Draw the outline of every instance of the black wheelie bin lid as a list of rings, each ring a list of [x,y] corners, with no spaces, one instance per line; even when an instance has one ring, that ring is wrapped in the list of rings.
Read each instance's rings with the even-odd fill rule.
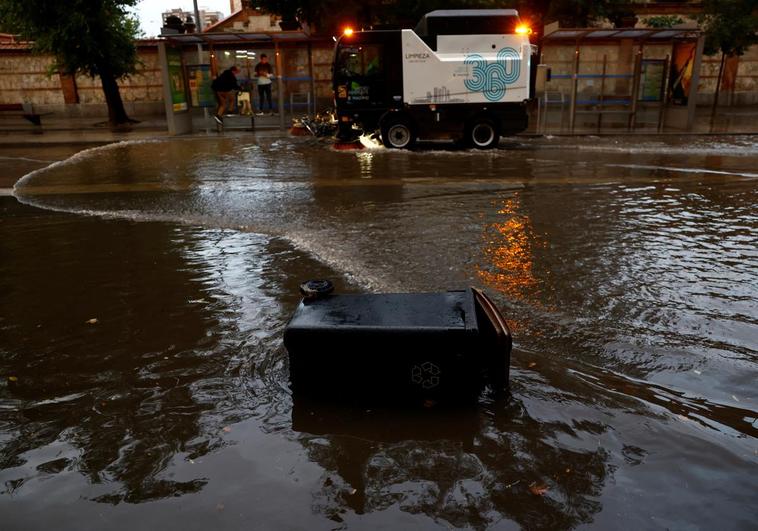
[[[289,324],[288,330],[327,331],[331,333],[346,332],[366,332],[379,331],[390,333],[397,331],[426,331],[459,329],[464,330],[471,330],[477,327],[473,297],[468,290],[434,293],[353,294],[334,295],[312,301],[305,301],[298,307]]]

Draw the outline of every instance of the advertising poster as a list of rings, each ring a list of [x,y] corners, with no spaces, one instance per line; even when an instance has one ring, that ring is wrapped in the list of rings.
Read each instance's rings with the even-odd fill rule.
[[[173,110],[175,112],[187,111],[188,107],[182,63],[181,52],[175,49],[166,48],[168,74]]]
[[[673,50],[669,88],[671,96],[671,103],[675,105],[687,105],[690,91],[696,50],[696,43],[693,42],[675,43]]]
[[[199,65],[187,65],[187,71],[192,107],[215,107],[215,97],[211,87],[212,79],[210,64],[201,64]]]
[[[640,87],[638,101],[657,102],[661,101],[663,90],[665,61],[661,60],[643,60],[641,64]]]

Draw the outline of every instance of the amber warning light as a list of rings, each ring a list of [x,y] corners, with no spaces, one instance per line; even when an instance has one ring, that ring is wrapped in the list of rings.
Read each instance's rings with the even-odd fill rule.
[[[343,34],[344,36],[349,37],[353,35],[354,31],[351,27],[346,27],[345,29],[344,27]]]
[[[515,30],[517,34],[522,35],[528,35],[532,33],[532,31],[530,27],[526,25],[522,24],[517,26]]]

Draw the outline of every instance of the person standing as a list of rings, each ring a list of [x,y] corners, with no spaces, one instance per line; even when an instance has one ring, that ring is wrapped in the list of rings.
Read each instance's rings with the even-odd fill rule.
[[[255,68],[255,76],[258,84],[259,102],[259,110],[262,115],[264,107],[264,101],[267,97],[268,103],[268,109],[271,114],[272,112],[272,102],[271,89],[273,74],[273,70],[266,54],[261,54],[260,61]]]
[[[220,125],[223,125],[223,116],[226,110],[232,105],[234,96],[234,91],[240,89],[236,76],[240,70],[235,66],[223,71],[211,84],[211,85],[217,100],[218,105],[213,119]]]

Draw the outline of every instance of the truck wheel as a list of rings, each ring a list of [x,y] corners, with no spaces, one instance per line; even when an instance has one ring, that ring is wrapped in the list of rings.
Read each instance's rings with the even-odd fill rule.
[[[404,118],[398,117],[396,118],[390,118],[384,121],[381,128],[381,135],[383,144],[388,148],[403,149],[412,147],[415,141],[415,133],[410,123]]]
[[[488,119],[477,119],[468,129],[466,135],[466,140],[469,145],[478,149],[491,149],[498,145],[500,137],[499,131],[494,122]]]

